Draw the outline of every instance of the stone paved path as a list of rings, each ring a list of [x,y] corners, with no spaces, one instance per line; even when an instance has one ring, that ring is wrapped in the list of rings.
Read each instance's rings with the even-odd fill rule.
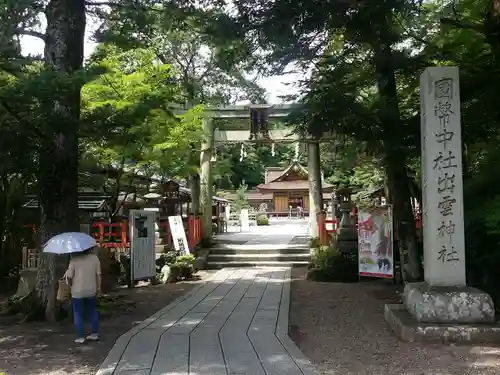
[[[318,373],[287,335],[290,298],[290,268],[253,268],[220,270],[208,281],[158,312],[119,338],[98,371],[97,375],[260,375],[312,375]]]

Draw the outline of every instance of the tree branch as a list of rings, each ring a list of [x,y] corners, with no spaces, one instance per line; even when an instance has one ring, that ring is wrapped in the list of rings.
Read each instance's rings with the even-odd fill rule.
[[[472,30],[483,35],[485,34],[484,26],[480,24],[473,23],[459,20],[454,18],[442,17],[441,16],[440,22],[444,25],[449,25],[458,28],[463,29],[467,29]]]
[[[86,1],[85,4],[86,6],[97,7],[102,6],[106,6],[112,8],[126,8],[130,6],[134,8],[139,9],[145,11],[153,11],[162,13],[165,11],[162,9],[151,7],[146,6],[141,4],[137,1],[134,1],[130,4],[123,4],[113,1],[105,1],[101,2],[97,1],[93,2],[94,1]]]
[[[20,35],[30,36],[41,39],[43,41],[45,41],[45,34],[41,32],[31,30],[17,29],[15,32],[15,34]]]
[[[22,126],[26,124],[27,125],[29,126],[25,127],[30,131],[37,136],[44,139],[45,135],[40,130],[37,126],[35,126],[28,121],[25,120],[20,117],[15,110],[12,109],[3,98],[0,98],[0,104],[12,118],[16,121]]]

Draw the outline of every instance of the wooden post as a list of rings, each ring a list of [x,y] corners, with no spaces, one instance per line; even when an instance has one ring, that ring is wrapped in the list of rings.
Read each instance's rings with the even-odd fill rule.
[[[99,232],[98,241],[101,247],[104,242],[104,224],[103,222],[99,222],[98,225]]]
[[[200,183],[200,175],[198,174],[193,174],[190,179],[191,201],[191,208],[190,212],[196,215],[200,214],[200,192],[201,188]]]
[[[318,213],[317,212],[316,218],[318,234],[319,240],[320,240],[320,244],[325,246],[328,245],[328,238],[326,228],[326,214],[322,211]]]
[[[127,247],[126,246],[128,242],[128,222],[127,220],[123,220],[121,223],[121,243],[123,247]]]
[[[188,229],[188,245],[191,251],[193,249],[194,245],[195,232],[194,221],[194,215],[190,214],[188,214],[188,219],[187,223]]]
[[[203,237],[212,238],[212,195],[213,197],[212,188],[212,171],[211,160],[214,144],[214,132],[212,119],[208,118],[203,121],[204,141],[202,144],[200,159],[201,168],[200,183],[200,201],[203,225]]]
[[[310,231],[311,238],[316,238],[320,236],[320,233],[317,220],[318,215],[322,212],[323,208],[322,203],[322,187],[320,163],[320,156],[319,141],[308,143],[308,170],[309,192],[309,209]]]

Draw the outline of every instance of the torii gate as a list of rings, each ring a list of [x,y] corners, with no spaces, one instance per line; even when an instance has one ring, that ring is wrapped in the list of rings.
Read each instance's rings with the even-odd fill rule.
[[[294,110],[302,108],[301,104],[255,105],[220,106],[206,107],[204,111],[206,115],[203,125],[203,129],[205,136],[201,147],[200,166],[200,180],[194,183],[199,183],[199,188],[192,185],[193,202],[199,201],[203,220],[203,236],[211,238],[212,234],[212,198],[213,194],[212,173],[212,167],[211,163],[216,143],[257,143],[261,142],[272,143],[308,143],[308,166],[309,198],[310,206],[309,213],[312,237],[319,237],[323,234],[319,231],[318,221],[323,228],[325,219],[322,204],[322,196],[319,139],[292,134],[289,128],[274,129],[270,126],[265,134],[257,134],[251,130],[251,116],[264,114],[263,121],[271,120],[278,120],[287,116]],[[170,108],[175,115],[180,115],[186,112],[187,108],[170,106]],[[228,119],[233,121],[216,121]],[[196,203],[192,206],[196,211]],[[199,193],[199,198],[195,196]]]

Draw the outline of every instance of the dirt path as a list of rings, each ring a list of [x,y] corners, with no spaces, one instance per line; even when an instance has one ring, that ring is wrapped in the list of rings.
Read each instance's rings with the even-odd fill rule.
[[[99,342],[82,345],[78,345],[73,342],[75,337],[71,322],[67,321],[56,325],[49,325],[45,323],[37,323],[15,324],[12,319],[0,320],[0,374],[13,375],[32,375],[36,374],[53,375],[93,375],[118,337],[125,332],[195,286],[207,278],[208,272],[199,272],[201,280],[172,284],[140,287],[133,289],[121,289],[114,294],[121,302],[117,310],[111,316],[101,319],[101,334],[103,339]]]
[[[459,375],[472,374],[477,375],[500,374],[500,348],[431,345],[418,343],[402,343],[391,333],[383,318],[383,308],[385,303],[395,303],[398,299],[395,288],[391,283],[376,281],[371,283],[348,284],[311,282],[303,279],[304,269],[293,269],[292,274],[290,321],[292,338],[302,350],[318,367],[322,374],[334,375]]]

